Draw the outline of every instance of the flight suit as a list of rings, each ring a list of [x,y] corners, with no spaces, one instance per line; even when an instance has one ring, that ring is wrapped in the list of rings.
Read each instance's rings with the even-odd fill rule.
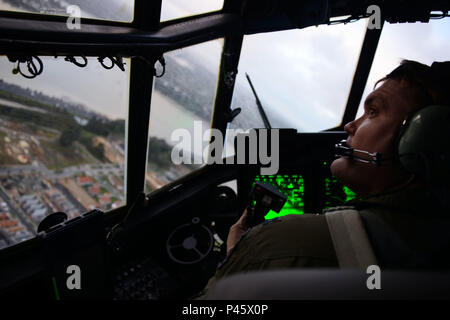
[[[359,212],[380,268],[399,268],[403,269],[430,268],[450,269],[450,212],[439,205],[423,187],[411,186],[406,189],[371,197],[361,201],[348,202],[347,204]],[[261,270],[287,268],[338,268],[339,264],[327,223],[325,214],[304,214],[302,215],[290,215],[267,221],[247,231],[220,265],[206,287],[211,287],[217,280],[236,273]],[[339,208],[325,209],[323,213],[341,209]]]

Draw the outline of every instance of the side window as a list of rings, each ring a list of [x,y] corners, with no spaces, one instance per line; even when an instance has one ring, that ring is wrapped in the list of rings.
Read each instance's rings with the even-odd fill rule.
[[[128,105],[128,90],[129,80],[128,70],[123,72],[117,68],[110,70],[103,69],[96,58],[89,58],[86,68],[80,68],[60,58],[41,57],[44,66],[42,74],[33,79],[27,79],[18,74],[14,75],[11,71],[15,65],[2,55],[0,61],[1,76],[0,81],[0,248],[11,245],[34,236],[38,225],[49,213],[60,211],[65,212],[70,219],[94,208],[98,208],[107,211],[124,205],[124,168],[126,113]],[[25,64],[23,71],[28,70]],[[125,60],[126,68],[129,62]]]
[[[50,0],[0,0],[0,10],[26,12],[39,14],[52,15],[89,18],[126,22],[130,22],[133,20],[134,0],[116,0],[112,1],[92,0],[72,0],[68,1]]]
[[[198,168],[204,163],[203,152],[209,141],[206,131],[210,129],[223,40],[215,40],[164,54],[166,66],[164,76],[155,79],[151,105],[146,178],[146,192],[150,192],[189,173]]]
[[[392,24],[386,23],[384,27],[362,99],[358,110],[357,117],[361,116],[364,111],[364,103],[365,99],[373,90],[375,83],[396,68],[403,59],[414,60],[425,64],[430,65],[435,61],[445,61],[449,60],[450,44],[450,19],[446,19],[432,20],[428,23],[400,24]]]

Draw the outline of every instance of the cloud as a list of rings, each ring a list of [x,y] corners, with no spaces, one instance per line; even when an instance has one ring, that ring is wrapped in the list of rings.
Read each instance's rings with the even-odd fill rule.
[[[341,118],[355,68],[364,33],[365,20],[357,23],[346,25],[312,27],[305,29],[253,35],[245,37],[239,66],[240,78],[246,71],[250,74],[261,98],[268,101],[270,107],[280,116],[289,115],[287,120],[292,126],[301,130],[316,131],[337,125]]]

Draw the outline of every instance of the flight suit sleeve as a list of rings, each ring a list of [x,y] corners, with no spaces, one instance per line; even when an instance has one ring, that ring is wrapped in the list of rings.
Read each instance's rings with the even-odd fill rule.
[[[290,215],[270,220],[258,225],[242,236],[240,240],[217,270],[214,277],[210,279],[206,288],[210,288],[217,281],[222,278],[236,273],[260,270],[291,268],[313,268],[326,267],[330,268],[339,267],[325,216],[314,214],[305,214],[303,215]]]

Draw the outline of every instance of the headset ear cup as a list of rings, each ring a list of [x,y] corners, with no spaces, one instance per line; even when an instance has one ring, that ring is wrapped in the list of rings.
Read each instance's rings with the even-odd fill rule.
[[[450,128],[448,124],[450,123],[450,106],[440,105],[434,105],[423,108],[414,114],[407,123],[399,140],[398,149],[401,164],[406,170],[427,181],[437,186],[450,179],[450,163],[448,155],[450,151]]]

